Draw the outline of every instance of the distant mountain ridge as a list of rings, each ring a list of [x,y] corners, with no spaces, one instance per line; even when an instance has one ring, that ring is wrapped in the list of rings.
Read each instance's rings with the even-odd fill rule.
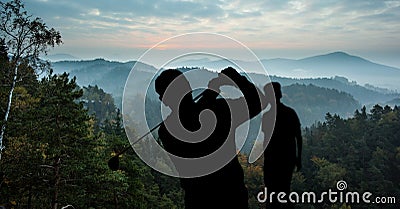
[[[269,79],[279,82],[284,86],[296,84],[312,85],[324,88],[334,89],[351,94],[353,97],[363,105],[371,106],[378,103],[384,103],[394,98],[400,97],[400,94],[389,90],[376,87],[369,85],[367,87],[358,85],[355,81],[350,81],[346,78],[337,76],[330,78],[304,78],[296,79],[277,76],[270,76]],[[268,80],[268,78],[259,74],[249,74],[256,83],[266,83]]]
[[[312,99],[312,91],[316,92],[318,88],[327,88],[330,95],[335,95],[344,92],[352,96],[352,98],[346,97],[336,97],[340,99],[335,101],[339,106],[324,110],[323,106],[329,107],[323,104],[327,98],[320,102],[312,105],[308,105],[308,111],[315,113],[318,109],[319,117],[315,115],[311,117],[304,115],[306,124],[323,119],[324,116],[323,111],[330,111],[333,113],[340,113],[344,116],[351,115],[355,108],[365,104],[368,107],[378,103],[395,105],[400,97],[400,94],[392,91],[370,85],[366,86],[359,86],[356,82],[347,80],[347,78],[338,76],[329,78],[305,78],[297,79],[278,76],[270,76],[269,78],[264,75],[255,73],[248,73],[255,84],[261,87],[271,79],[271,80],[280,82],[285,88],[292,85],[289,90],[295,88],[299,91],[303,92],[305,98]],[[147,64],[133,61],[129,62],[123,62],[109,61],[102,59],[94,59],[96,60],[78,61],[62,61],[53,63],[53,68],[56,73],[68,72],[72,76],[77,76],[77,82],[80,86],[97,85],[105,91],[112,94],[115,99],[117,106],[121,107],[122,96],[124,89],[126,80],[131,72],[132,67],[136,64],[139,70],[134,72],[134,76],[138,76],[137,83],[133,84],[130,90],[130,96],[143,95],[144,92],[138,92],[136,86],[142,86],[149,83],[149,77],[153,76],[157,69]],[[217,75],[213,72],[203,69],[198,79],[193,79],[194,82],[201,81],[206,81]],[[312,85],[311,87],[303,88],[295,85]],[[352,105],[346,105],[348,109],[342,109],[341,105],[350,104]],[[303,101],[298,98],[293,98],[293,101]],[[151,97],[157,100],[155,92]],[[297,107],[302,109],[302,103],[293,105],[301,105]],[[191,68],[186,68],[182,70],[191,70]],[[337,93],[329,90],[339,91]],[[151,90],[154,90],[150,85]]]
[[[363,58],[342,52],[334,52],[328,54],[315,56],[297,60],[288,61],[287,65],[275,66],[274,65],[273,61],[263,60],[263,64],[272,71],[276,71],[278,67],[282,70],[288,70],[301,69],[305,70],[305,75],[311,75],[314,73],[318,74],[313,76],[323,77],[342,76],[346,77],[352,80],[355,80],[359,83],[374,83],[373,78],[377,79],[395,76],[400,76],[400,69],[371,62]],[[379,86],[383,86],[386,84],[378,85]]]
[[[149,65],[142,63],[134,61],[124,62],[110,61],[100,58],[92,60],[70,61],[62,61],[51,63],[55,73],[59,73],[68,72],[71,76],[75,76],[77,78],[77,82],[79,86],[97,85],[105,91],[112,94],[115,99],[118,106],[121,106],[122,96],[126,80],[133,66],[136,64],[139,66],[143,73],[150,72],[154,72],[157,70],[155,68]]]
[[[398,78],[400,78],[400,69],[372,62],[363,58],[343,52],[334,52],[321,55],[314,56],[301,59],[286,59],[282,58],[268,59],[261,59],[260,61],[266,69],[269,75],[273,75],[282,77],[299,78],[316,78],[342,76],[362,84],[372,84],[372,85],[400,91],[400,82],[398,82]],[[233,64],[226,60],[218,60],[201,62],[201,60],[193,60],[193,65],[190,64],[190,60],[186,60],[181,63],[175,63],[173,67],[185,66],[189,67],[193,66],[202,67],[209,69],[217,70],[224,66],[231,65]],[[237,60],[232,60],[237,64],[252,72],[251,69],[255,69],[257,62],[252,62]],[[265,73],[259,71],[255,73]]]
[[[59,53],[57,54],[53,54],[47,55],[43,57],[44,59],[49,60],[52,62],[60,61],[75,60],[80,60],[80,59],[72,55],[64,53]]]

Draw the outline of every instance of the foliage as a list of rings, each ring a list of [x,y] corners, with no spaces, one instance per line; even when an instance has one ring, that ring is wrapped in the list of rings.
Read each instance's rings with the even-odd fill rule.
[[[59,206],[70,204],[76,207],[92,208],[183,208],[183,192],[178,179],[166,176],[150,169],[133,153],[129,152],[121,156],[121,170],[113,172],[108,169],[106,163],[109,157],[123,149],[128,140],[122,125],[121,114],[115,106],[111,108],[101,107],[112,101],[99,87],[87,87],[82,90],[77,87],[74,79],[69,79],[67,74],[57,75],[50,74],[41,81],[36,81],[36,88],[24,87],[16,87],[13,110],[16,114],[10,119],[10,128],[7,137],[11,139],[0,166],[2,172],[0,188],[0,201],[16,208],[50,207],[54,200],[54,195],[57,191]],[[335,114],[327,114],[325,122],[316,124],[304,130],[304,159],[302,172],[294,174],[292,184],[293,191],[306,191],[323,192],[330,188],[335,189],[337,180],[346,180],[352,191],[368,191],[378,195],[388,195],[399,194],[397,173],[399,172],[400,149],[399,138],[400,113],[399,108],[382,107],[377,104],[368,114],[365,108],[357,110],[352,118],[344,119]],[[249,164],[245,155],[239,157],[244,170],[246,185],[249,191],[249,199],[250,209],[263,207],[257,201],[256,196],[263,188],[262,158],[253,164]],[[85,101],[82,97],[84,91],[90,92],[85,99],[99,99],[98,109],[106,108],[110,113],[103,117],[97,117],[98,111],[89,106],[84,107]],[[357,208],[372,207],[371,205],[327,204],[323,207],[338,208]],[[95,132],[96,120],[102,120],[102,125]],[[308,209],[308,204],[296,206]],[[60,168],[57,175],[56,167]]]
[[[263,205],[258,202],[257,198],[257,194],[264,189],[263,170],[263,157],[260,157],[257,161],[252,164],[248,163],[248,159],[247,155],[239,154],[239,162],[241,163],[244,173],[245,179],[245,183],[248,190],[249,196],[249,207],[252,208],[259,208]]]
[[[41,60],[38,56],[42,53],[46,54],[49,47],[53,47],[62,43],[60,33],[53,28],[48,28],[39,17],[33,18],[24,8],[24,4],[19,0],[14,0],[9,2],[0,2],[0,37],[2,60],[5,64],[1,70],[3,75],[7,76],[4,84],[8,85],[9,90],[7,94],[7,103],[4,109],[4,117],[2,114],[2,120],[0,134],[0,160],[2,150],[4,149],[3,140],[8,120],[10,115],[14,91],[17,85],[26,75],[30,76],[32,75],[28,70],[28,74],[21,72],[20,68],[28,68],[34,71],[46,71],[49,67],[49,63]],[[10,60],[8,62],[8,56],[10,56]]]
[[[346,180],[349,191],[370,192],[375,196],[395,196],[398,200],[400,192],[398,173],[400,172],[399,167],[400,162],[398,157],[400,142],[400,109],[396,106],[392,108],[388,106],[382,107],[376,104],[368,114],[365,107],[360,110],[355,111],[354,117],[347,119],[341,118],[337,115],[326,114],[326,122],[316,124],[304,130],[304,168],[302,172],[306,180],[302,187],[296,188],[305,191],[311,191],[320,192],[325,191],[330,188],[335,189],[337,181]],[[381,205],[347,204],[353,208],[394,208],[394,205]]]
[[[127,139],[122,124],[121,116],[119,111],[112,102],[112,97],[97,87],[78,88],[75,78],[70,79],[67,73],[58,75],[51,72],[40,81],[33,77],[28,76],[22,79],[30,78],[31,85],[16,87],[12,110],[15,114],[10,118],[8,131],[6,137],[9,146],[4,153],[4,157],[0,162],[0,203],[4,203],[7,207],[22,208],[57,208],[70,204],[77,208],[157,208],[161,205],[165,208],[182,208],[183,194],[180,188],[178,179],[161,175],[151,170],[134,153],[126,153],[121,158],[121,170],[113,172],[107,166],[107,159],[127,145]],[[84,106],[86,100],[95,98],[98,102],[96,106]],[[85,99],[81,97],[86,90]],[[0,94],[3,99],[7,94]],[[2,64],[8,64],[6,59]],[[106,110],[104,115],[101,110]],[[100,117],[95,116],[100,112]]]
[[[344,117],[348,117],[352,115],[353,111],[361,106],[350,94],[344,92],[340,92],[337,90],[318,87],[312,84],[308,85],[294,84],[289,86],[285,86],[282,88],[283,96],[282,101],[289,106],[294,108],[298,114],[303,125],[304,126],[309,126],[317,121],[322,121],[324,116],[328,112],[335,113]]]
[[[95,127],[103,127],[108,121],[116,118],[116,113],[117,113],[113,97],[102,89],[97,86],[98,85],[92,86],[89,85],[88,87],[83,87],[83,95],[80,99],[90,115],[94,115],[96,119]]]
[[[39,61],[40,63],[39,57],[40,53],[46,53],[49,47],[61,44],[61,34],[53,28],[48,28],[39,17],[34,18],[25,10],[24,5],[20,0],[14,0],[9,2],[1,3],[1,8],[0,17],[1,21],[0,28],[0,37],[4,41],[8,48],[8,52],[12,55],[12,60],[16,62],[21,61],[20,59],[27,59],[33,67]]]

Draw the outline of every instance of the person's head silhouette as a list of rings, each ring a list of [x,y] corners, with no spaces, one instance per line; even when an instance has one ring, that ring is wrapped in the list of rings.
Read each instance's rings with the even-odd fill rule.
[[[159,98],[166,106],[170,107],[173,112],[178,109],[180,105],[184,104],[185,105],[189,105],[193,102],[191,92],[192,90],[189,82],[183,74],[183,73],[178,70],[173,69],[169,69],[164,71],[156,78],[155,83],[155,91],[159,94]]]
[[[272,82],[268,84],[264,87],[264,92],[267,92],[267,90],[269,87],[269,85],[272,85],[274,91],[276,102],[277,103],[279,103],[281,98],[282,98],[281,86],[279,82]]]

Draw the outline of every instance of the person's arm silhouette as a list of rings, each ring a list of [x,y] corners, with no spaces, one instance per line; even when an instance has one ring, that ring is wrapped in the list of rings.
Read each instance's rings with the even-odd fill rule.
[[[252,118],[258,114],[266,105],[265,98],[263,94],[259,89],[244,76],[240,75],[234,68],[228,67],[220,72],[217,78],[212,79],[209,83],[208,88],[215,92],[214,95],[218,95],[220,92],[220,86],[228,85],[236,87],[242,92],[243,96],[237,99],[227,99],[230,106],[233,118],[232,119],[233,124],[236,124],[236,126]]]

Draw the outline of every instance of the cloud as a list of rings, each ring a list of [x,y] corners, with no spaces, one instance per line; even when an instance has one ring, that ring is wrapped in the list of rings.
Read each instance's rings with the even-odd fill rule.
[[[183,33],[201,31],[221,33],[236,38],[252,48],[272,48],[276,47],[297,48],[324,48],[329,49],[341,47],[346,51],[346,47],[355,49],[383,47],[400,47],[400,27],[400,0],[384,1],[369,0],[357,1],[339,0],[335,1],[321,0],[267,0],[263,1],[255,0],[167,0],[163,1],[155,0],[50,0],[31,0],[26,2],[26,8],[35,15],[43,18],[45,22],[61,31],[64,38],[65,44],[79,44],[81,39],[81,45],[114,44],[119,47],[148,47],[166,38]]]
[[[95,16],[100,16],[100,10],[96,8],[94,9],[89,10],[89,13],[87,14]]]

